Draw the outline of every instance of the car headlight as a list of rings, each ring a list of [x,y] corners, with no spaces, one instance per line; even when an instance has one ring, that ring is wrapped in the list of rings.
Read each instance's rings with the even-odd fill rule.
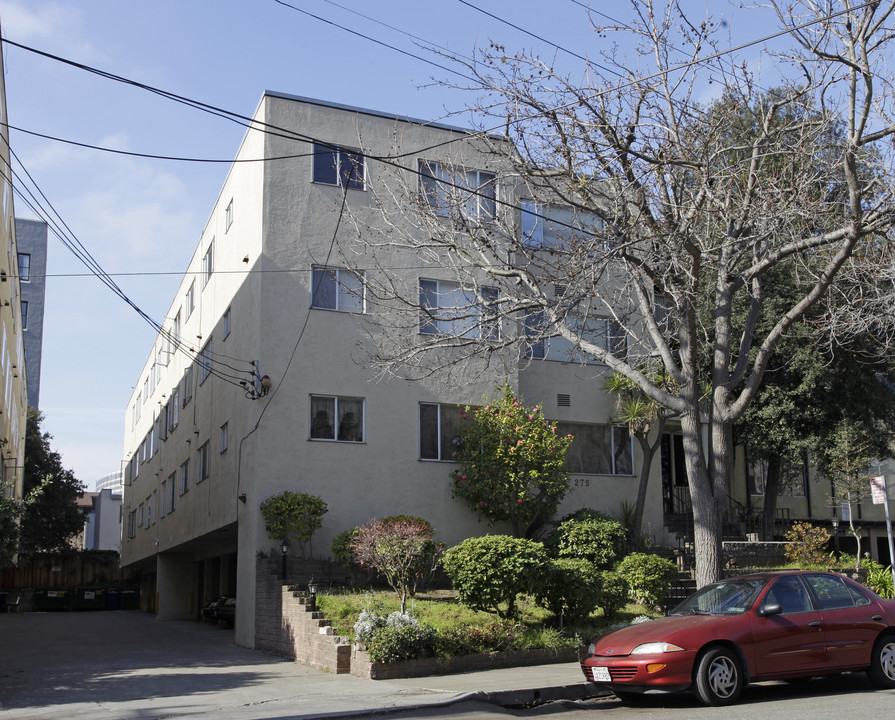
[[[685,649],[676,645],[665,642],[651,642],[642,644],[634,648],[631,652],[632,655],[665,653],[682,651]]]
[[[596,651],[596,644],[595,642],[591,642],[588,647],[587,650],[587,654],[590,656],[594,655]]]

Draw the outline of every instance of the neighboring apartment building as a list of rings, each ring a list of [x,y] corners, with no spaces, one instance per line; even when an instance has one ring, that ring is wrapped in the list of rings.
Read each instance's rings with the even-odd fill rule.
[[[28,406],[39,409],[41,365],[46,282],[48,227],[46,222],[16,218],[17,260],[18,275],[21,292],[21,321],[24,338],[25,361],[27,370]]]
[[[0,245],[6,252],[0,252],[0,493],[20,499],[22,495],[22,473],[27,411],[27,374],[25,362],[21,298],[18,276],[18,252],[16,240],[7,117],[4,73],[0,72],[0,173]],[[0,69],[4,68],[2,50],[0,48]]]
[[[506,376],[497,368],[450,386],[436,376],[419,382],[380,381],[362,364],[363,318],[371,309],[365,301],[363,273],[346,270],[332,248],[353,238],[357,226],[343,217],[343,197],[353,218],[386,229],[373,195],[399,192],[393,171],[367,158],[395,155],[400,146],[407,169],[436,168],[447,153],[478,183],[495,179],[492,157],[476,150],[465,130],[267,92],[254,118],[277,131],[247,133],[152,350],[136,381],[126,414],[122,565],[143,570],[145,598],[161,619],[195,618],[203,601],[222,595],[237,596],[236,643],[254,646],[256,555],[280,551],[266,533],[259,506],[265,498],[287,489],[320,495],[330,508],[313,540],[313,556],[327,557],[333,536],[377,517],[408,513],[430,520],[439,540],[451,544],[492,530],[450,493],[450,455],[458,404],[479,404]],[[609,424],[614,402],[602,392],[602,366],[550,361],[568,358],[558,343],[532,349],[542,360],[508,378],[530,404],[543,404],[547,417],[593,430],[579,452],[571,490],[559,514],[588,505],[613,514],[636,494],[638,463],[631,441]],[[450,294],[450,275],[435,265],[422,270],[419,258],[382,254],[375,261],[406,270],[406,281],[423,293]],[[645,523],[663,541],[658,461]],[[288,137],[290,131],[326,144],[315,147]],[[432,332],[431,320],[421,320],[416,333]],[[374,268],[372,258],[358,257],[356,266]],[[439,148],[412,155],[413,148]]]
[[[85,525],[77,544],[80,550],[106,550],[119,551],[121,540],[120,532],[121,528],[121,514],[122,496],[120,490],[115,492],[108,488],[104,488],[95,492],[82,493],[77,505],[85,512]]]

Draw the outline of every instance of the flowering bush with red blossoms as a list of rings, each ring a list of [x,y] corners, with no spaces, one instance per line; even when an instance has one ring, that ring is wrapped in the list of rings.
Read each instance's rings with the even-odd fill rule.
[[[541,407],[526,408],[521,398],[506,383],[500,390],[501,398],[474,409],[467,408],[466,413],[471,421],[462,435],[455,457],[459,466],[452,474],[454,496],[463,499],[492,525],[497,522],[509,523],[517,537],[533,537],[543,525],[553,517],[557,507],[571,487],[565,458],[572,436],[556,434],[556,423],[544,419]]]

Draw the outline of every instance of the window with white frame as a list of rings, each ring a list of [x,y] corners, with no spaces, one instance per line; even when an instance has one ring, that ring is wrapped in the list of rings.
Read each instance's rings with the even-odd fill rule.
[[[363,442],[364,436],[364,398],[332,396],[312,395],[310,399],[310,439],[315,440],[334,440],[346,442]]]
[[[462,407],[450,404],[428,403],[419,403],[419,455],[422,460],[456,461],[456,454],[459,448],[461,435],[464,428],[468,423],[467,414]]]
[[[139,421],[141,419],[142,409],[143,402],[142,393],[138,393],[138,394],[134,408],[134,415],[135,421]]]
[[[499,323],[497,319],[498,290],[492,287],[464,288],[454,282],[420,278],[419,283],[420,325],[420,333],[489,340],[499,340]]]
[[[175,346],[179,347],[180,342],[182,334],[182,324],[181,311],[179,308],[174,318],[173,329],[173,335]]]
[[[357,313],[364,313],[364,277],[362,273],[339,268],[317,266],[312,269],[312,292],[311,305],[315,308]]]
[[[221,453],[225,452],[228,448],[229,440],[229,431],[228,422],[225,422],[220,428],[220,447],[219,452]]]
[[[203,255],[202,268],[203,289],[206,286],[212,275],[214,270],[214,239],[212,239],[204,256]]]
[[[134,538],[136,534],[136,510],[128,511],[127,522],[127,535],[128,539]]]
[[[190,482],[190,460],[188,459],[182,463],[179,469],[179,475],[180,479],[179,488],[179,494],[182,495],[186,494],[189,490]]]
[[[226,340],[230,334],[231,330],[231,309],[229,306],[222,317],[222,326],[223,340]]]
[[[530,339],[527,344],[526,353],[529,358],[561,362],[594,363],[599,362],[596,358],[582,350],[579,343],[572,342],[558,335],[551,334],[546,325],[545,314],[540,311],[526,313],[524,320],[524,331]],[[588,317],[584,318],[569,316],[566,320],[567,328],[580,335],[581,341],[590,343],[610,352],[623,360],[627,354],[627,333],[624,327],[614,320],[602,317]]]
[[[314,143],[313,176],[313,182],[324,184],[363,190],[365,181],[365,162],[364,157],[361,153],[347,151],[341,148]]]
[[[634,474],[633,455],[633,441],[626,426],[603,425],[569,422],[557,422],[556,433],[560,435],[572,435],[574,439],[566,453],[566,466],[570,473],[579,474],[630,475]]]
[[[211,373],[212,369],[212,354],[213,356],[212,344],[213,338],[210,336],[208,341],[201,351],[198,357],[199,373],[199,382],[201,386]]]
[[[185,313],[187,320],[191,315],[195,308],[195,281],[192,281],[185,295]]]
[[[179,387],[175,387],[172,391],[172,395],[166,406],[166,423],[169,435],[175,430],[179,423],[179,413],[180,409],[179,392]]]
[[[196,477],[197,484],[201,482],[209,477],[209,444],[207,441],[197,450]]]
[[[449,168],[441,163],[419,160],[420,190],[426,202],[436,214],[444,216],[459,214],[470,219],[481,221],[494,220],[496,213],[496,174],[484,171],[461,168]]]
[[[225,211],[225,234],[229,229],[233,222],[233,199],[231,199],[228,204]]]
[[[31,255],[27,253],[18,253],[18,273],[20,282],[30,282],[31,278]]]
[[[186,368],[182,383],[182,406],[186,407],[192,398],[193,394],[193,370],[194,366],[192,364]]]
[[[598,249],[603,251],[611,249],[611,243],[603,236],[605,225],[603,219],[594,213],[575,209],[547,205],[524,199],[520,204],[521,238],[523,245],[534,248],[557,249],[569,249],[583,246],[589,249]]]

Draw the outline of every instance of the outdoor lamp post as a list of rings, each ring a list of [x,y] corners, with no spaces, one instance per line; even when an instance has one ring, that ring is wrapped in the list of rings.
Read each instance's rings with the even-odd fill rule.
[[[834,545],[837,556],[838,560],[839,546],[839,539],[838,530],[839,522],[838,518],[834,515],[832,519],[832,523],[834,538]]]
[[[319,586],[317,582],[312,577],[308,584],[308,588],[310,596],[310,609],[312,612],[316,611],[316,602],[317,594]]]
[[[282,583],[285,584],[286,582],[287,570],[287,561],[288,543],[285,537],[281,542],[280,548],[282,553],[281,578]]]

